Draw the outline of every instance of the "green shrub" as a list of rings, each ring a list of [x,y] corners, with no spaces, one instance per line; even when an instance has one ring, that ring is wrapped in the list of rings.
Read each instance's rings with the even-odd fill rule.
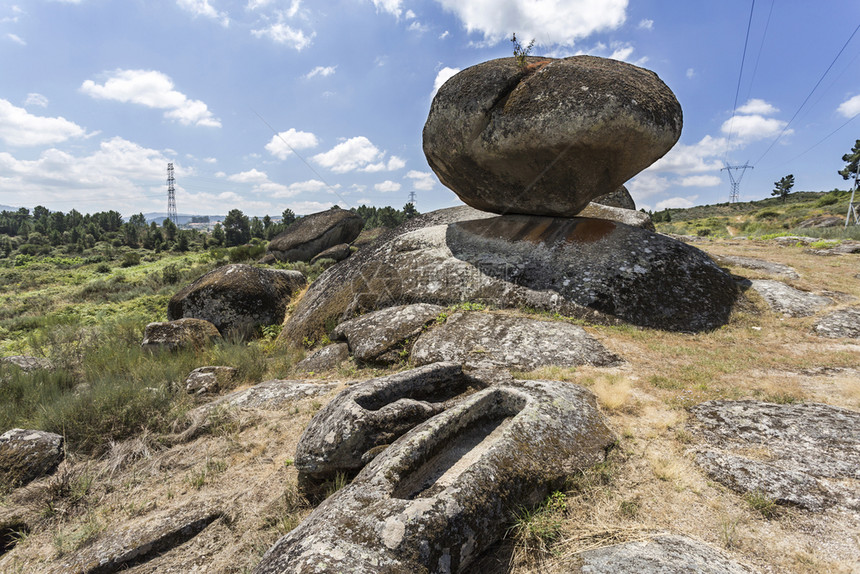
[[[176,264],[169,264],[162,269],[162,283],[169,285],[175,284],[179,282],[181,278],[181,272]]]
[[[97,265],[96,270],[97,273],[109,273],[111,270],[110,266],[106,263],[101,263]]]
[[[755,216],[757,220],[768,219],[774,219],[780,217],[780,213],[772,210],[763,210],[758,212]]]
[[[839,197],[835,194],[831,192],[817,200],[815,204],[816,207],[822,207],[835,204],[839,201]]]
[[[141,260],[141,257],[139,253],[135,251],[129,251],[124,254],[121,264],[122,267],[126,268],[134,266],[139,265]]]

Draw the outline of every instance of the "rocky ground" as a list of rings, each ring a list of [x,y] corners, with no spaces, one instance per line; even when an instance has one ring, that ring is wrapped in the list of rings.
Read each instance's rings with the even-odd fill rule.
[[[593,392],[618,441],[604,463],[571,476],[567,484],[537,509],[523,510],[502,541],[471,565],[469,572],[644,572],[648,564],[664,564],[664,571],[851,573],[860,569],[860,521],[857,413],[860,409],[860,343],[847,318],[860,303],[860,254],[846,253],[827,256],[793,243],[738,240],[698,240],[695,246],[715,257],[747,287],[727,326],[695,334],[622,326],[594,325],[557,316],[459,306],[447,313],[502,313],[578,327],[620,360],[563,367],[518,365],[514,378],[560,380],[581,385]],[[273,383],[216,401],[202,394],[192,426],[167,437],[146,435],[114,445],[101,457],[67,459],[54,474],[2,495],[0,502],[0,532],[6,552],[0,558],[1,572],[251,572],[272,545],[311,512],[313,505],[299,495],[294,458],[300,435],[315,414],[352,383],[410,368],[408,361],[373,370],[349,359],[324,371],[284,373],[283,378],[297,383]],[[717,417],[724,431],[732,420],[741,420],[737,433],[727,438],[707,425]],[[777,281],[809,298],[784,289],[756,290],[758,281]],[[725,478],[760,475],[766,477],[752,484]],[[812,441],[814,456],[804,456],[801,446]],[[329,493],[344,485],[339,478],[326,487]],[[731,401],[726,412],[710,401]],[[738,405],[763,409],[737,414]],[[429,332],[446,325],[432,321]],[[838,320],[824,320],[836,311]]]

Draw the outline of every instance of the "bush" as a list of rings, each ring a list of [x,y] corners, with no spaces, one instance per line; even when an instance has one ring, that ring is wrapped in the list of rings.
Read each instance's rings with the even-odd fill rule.
[[[838,196],[832,192],[818,199],[815,204],[816,207],[822,207],[836,204],[839,200]]]
[[[138,265],[140,264],[141,258],[139,253],[135,251],[129,251],[124,254],[121,264],[122,267],[126,268]]]
[[[772,210],[762,210],[756,214],[755,218],[759,220],[766,219],[774,219],[780,217],[780,213]]]
[[[110,266],[106,263],[99,263],[96,268],[96,272],[99,273],[109,273],[111,270]]]
[[[175,284],[179,282],[181,278],[181,272],[177,265],[173,264],[169,264],[162,269],[162,280],[163,284]]]

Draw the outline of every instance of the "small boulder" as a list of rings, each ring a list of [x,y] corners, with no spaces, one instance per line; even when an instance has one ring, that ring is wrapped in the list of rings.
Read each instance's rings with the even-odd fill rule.
[[[311,373],[328,371],[338,367],[341,363],[349,358],[349,346],[345,343],[334,343],[316,350],[301,361],[295,365],[295,371],[300,372]]]
[[[818,216],[807,219],[797,225],[798,228],[821,228],[838,226],[844,224],[845,219],[841,217],[829,216]]]
[[[312,264],[323,259],[329,259],[338,262],[348,258],[351,254],[351,250],[350,245],[346,243],[342,243],[329,248],[323,251],[311,259]]]
[[[761,271],[769,274],[782,276],[788,279],[800,279],[799,274],[790,266],[757,258],[744,256],[722,255],[714,255],[713,258],[718,264],[744,268],[757,271]]]
[[[146,350],[152,351],[163,350],[173,351],[186,348],[199,349],[209,345],[215,340],[221,338],[219,331],[211,322],[200,319],[194,318],[185,318],[173,321],[148,323],[145,328],[144,338],[141,347]]]
[[[697,464],[703,467],[712,479],[743,494],[756,493],[778,503],[798,506],[817,512],[833,506],[860,511],[860,412],[818,403],[790,404],[783,405],[751,400],[718,400],[703,403],[690,408],[691,418],[689,427],[694,435],[701,437],[703,443],[695,448]]]
[[[484,389],[412,429],[370,462],[348,486],[344,487],[318,506],[303,522],[269,549],[255,570],[256,574],[332,572],[375,574],[382,572],[462,572],[474,559],[506,534],[517,507],[535,505],[569,477],[602,461],[616,439],[597,407],[593,394],[577,385],[552,381],[517,381]]]
[[[48,370],[53,369],[53,364],[49,359],[45,358],[18,355],[0,358],[0,362],[18,367],[20,369],[25,372],[31,372],[37,370]]]
[[[421,335],[413,348],[411,359],[416,366],[441,361],[453,361],[464,364],[472,368],[501,368],[527,371],[549,365],[567,367],[587,365],[598,366],[617,366],[622,360],[589,335],[582,327],[561,321],[547,321],[509,315],[478,312],[460,312],[449,316],[445,323]]]
[[[622,185],[614,191],[600,196],[592,200],[592,203],[594,203],[606,206],[631,210],[636,210],[635,202],[626,187],[627,186]]]
[[[580,553],[577,558],[579,564],[567,572],[571,574],[750,574],[755,572],[736,562],[718,550],[702,542],[678,535],[659,535],[646,540],[634,541],[585,551]]]
[[[220,267],[204,275],[174,295],[168,303],[168,319],[195,318],[209,321],[224,335],[232,334],[251,335],[261,326],[283,323],[290,297],[307,284],[305,276],[297,271],[262,268],[244,264],[233,264]]]
[[[287,404],[304,399],[324,395],[336,388],[339,383],[318,383],[314,381],[292,380],[280,380],[277,379],[263,382],[248,388],[232,392],[200,407],[200,412],[205,411],[207,412],[216,407],[225,406],[247,408],[254,408],[264,410],[277,410]]]
[[[329,210],[301,217],[287,229],[269,242],[267,250],[280,261],[309,261],[315,256],[331,247],[346,243],[350,243],[357,238],[364,226],[363,220],[353,212],[334,207]]]
[[[423,132],[423,148],[429,164],[442,183],[454,191],[463,202],[477,209],[503,214],[513,213],[568,217],[576,215],[593,199],[617,190],[623,183],[667,153],[678,140],[682,125],[681,107],[671,90],[653,72],[619,61],[590,56],[575,56],[563,59],[528,58],[523,66],[514,58],[496,59],[467,68],[449,79],[436,93]]]
[[[225,389],[230,388],[238,375],[238,371],[236,368],[224,366],[205,366],[196,369],[189,374],[185,381],[185,390],[190,394],[200,395],[207,394],[213,394]]]
[[[25,485],[34,480],[53,472],[64,458],[63,437],[57,434],[36,430],[27,430],[15,428],[0,435],[0,491],[8,487],[12,488]]]
[[[780,281],[772,280],[754,280],[750,282],[752,289],[762,296],[772,310],[788,317],[803,317],[810,316],[825,307],[833,304],[833,300],[824,296],[796,289]]]
[[[446,308],[441,306],[424,303],[396,306],[365,314],[339,324],[333,331],[334,338],[346,340],[355,359],[367,362],[396,363],[403,360],[402,352],[407,354],[425,325],[437,319]]]
[[[485,387],[486,383],[465,375],[460,365],[453,363],[438,363],[359,383],[343,391],[315,415],[301,437],[297,446],[295,461],[296,468],[306,479],[321,480],[342,472],[352,475],[357,472],[383,448],[420,423],[452,406],[464,393]]]
[[[846,307],[827,314],[821,317],[814,326],[814,330],[817,335],[830,338],[852,338],[856,339],[860,338],[860,307]]]

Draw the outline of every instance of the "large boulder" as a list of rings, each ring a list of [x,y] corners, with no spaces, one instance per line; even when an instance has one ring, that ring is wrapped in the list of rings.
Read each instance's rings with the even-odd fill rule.
[[[295,464],[300,473],[309,479],[324,479],[341,472],[351,475],[356,473],[383,448],[420,423],[452,406],[462,394],[487,386],[484,382],[464,374],[458,363],[437,363],[431,365],[359,383],[343,391],[315,416],[302,435],[297,446]]]
[[[695,436],[701,437],[701,444],[695,448],[697,463],[702,466],[711,478],[741,493],[754,493],[776,502],[818,511],[833,507],[860,511],[860,412],[818,403],[792,404],[783,405],[750,400],[733,401],[719,400],[706,402],[690,408],[691,416],[689,427]]]
[[[399,362],[404,358],[401,353],[408,354],[417,337],[427,324],[437,319],[446,308],[437,305],[418,303],[419,304],[397,306],[369,313],[341,323],[333,331],[333,338],[346,340],[355,359],[362,361],[393,363]]]
[[[164,322],[153,322],[146,325],[143,340],[141,346],[144,350],[153,351],[165,350],[172,351],[189,348],[194,349],[200,349],[211,344],[215,341],[222,338],[217,328],[209,321],[193,318],[184,318],[179,320]]]
[[[350,243],[357,238],[363,228],[363,220],[353,212],[334,207],[332,209],[302,217],[269,242],[266,250],[280,261],[309,261],[318,254],[339,244]]]
[[[251,335],[261,326],[283,323],[287,306],[292,295],[306,285],[307,281],[303,274],[297,271],[262,268],[244,264],[231,264],[216,269],[204,275],[175,294],[168,303],[168,319],[195,318],[209,321],[224,335],[232,334]]]
[[[593,395],[577,385],[552,381],[518,381],[481,390],[457,405],[413,428],[367,465],[352,483],[325,500],[299,526],[278,541],[264,556],[255,574],[331,572],[349,572],[353,574],[459,572],[505,534],[517,507],[535,505],[568,477],[603,460],[615,438],[596,406]]]
[[[423,132],[423,148],[429,164],[442,183],[454,191],[464,202],[476,208],[502,214],[514,213],[573,217],[593,199],[612,192],[668,152],[681,135],[682,110],[672,91],[653,72],[623,62],[591,56],[575,56],[563,59],[527,58],[527,65],[520,65],[516,58],[496,59],[465,69],[447,81],[436,93]]]
[[[650,216],[646,213],[632,209],[604,205],[597,202],[590,202],[578,215],[578,217],[604,219],[631,226],[638,227],[652,231],[656,230]]]
[[[24,485],[36,479],[53,472],[64,458],[63,437],[57,434],[36,430],[28,430],[15,428],[0,435],[0,491],[10,488]]]
[[[572,367],[585,365],[600,366],[615,366],[622,362],[620,358],[606,349],[602,344],[590,336],[582,327],[561,321],[548,321],[502,314],[468,312],[451,314],[444,324],[421,335],[413,347],[411,359],[417,366],[439,361],[456,361],[467,365],[472,368],[502,368],[528,371],[544,366],[555,366]]]
[[[312,264],[324,259],[329,259],[338,262],[343,260],[350,256],[352,251],[349,244],[345,243],[342,243],[329,248],[319,253],[310,260]]]
[[[474,219],[475,210],[447,210],[404,227],[326,271],[310,288],[286,322],[280,337],[289,344],[300,344],[304,337],[316,338],[340,322],[376,309],[421,302],[448,305],[469,301],[486,303],[501,308],[531,308],[608,324],[626,323],[668,330],[693,332],[716,328],[726,323],[739,293],[736,283],[701,250],[654,232],[600,219],[509,216]]]

